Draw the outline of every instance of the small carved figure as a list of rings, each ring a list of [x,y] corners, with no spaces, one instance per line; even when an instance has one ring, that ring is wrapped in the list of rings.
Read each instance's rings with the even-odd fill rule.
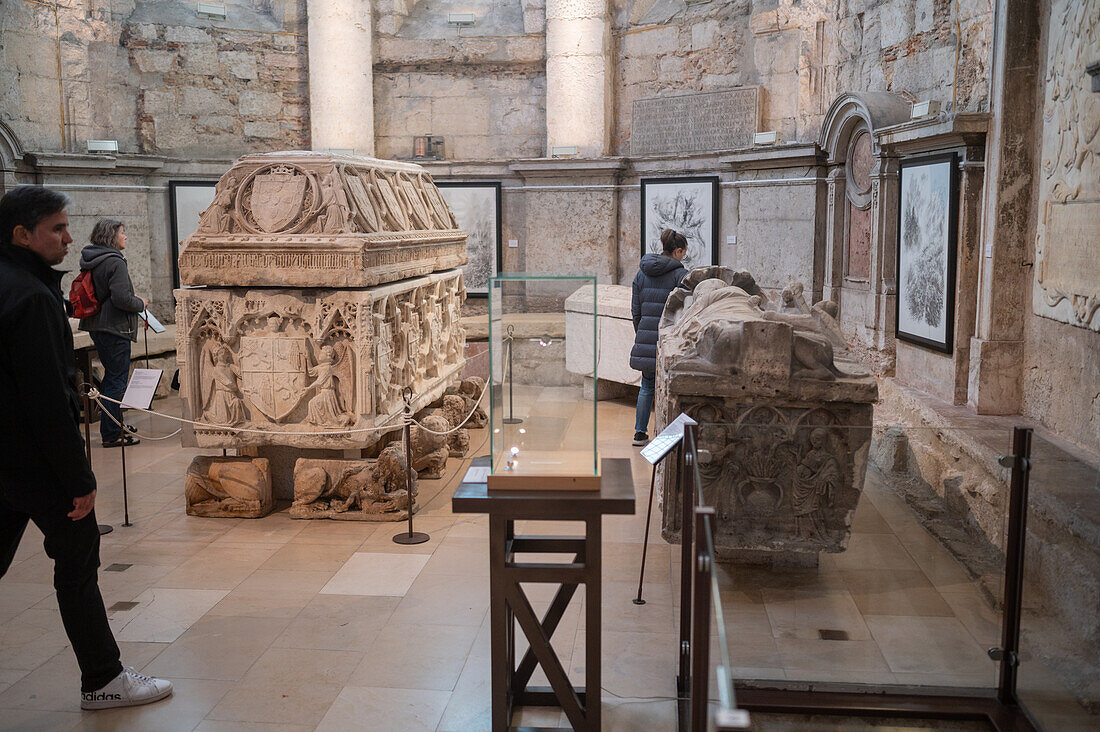
[[[228,347],[220,343],[217,347],[204,350],[204,362],[200,373],[204,373],[206,399],[204,400],[202,416],[205,421],[218,425],[229,426],[237,426],[247,420],[243,397],[239,386],[240,372],[239,368],[234,362],[232,353]]]
[[[484,428],[488,422],[488,417],[481,405],[475,406],[483,393],[486,382],[481,377],[473,376],[462,380],[458,386],[457,393],[463,397],[466,403],[466,412],[472,412],[471,418],[466,422],[466,427],[474,429]]]
[[[271,511],[274,505],[272,491],[269,461],[265,458],[197,456],[186,471],[185,486],[186,514],[198,516],[222,516],[252,518],[262,517]]]
[[[323,215],[322,232],[327,233],[342,233],[348,228],[349,203],[340,176],[334,166],[323,177],[321,183],[322,199],[325,203],[325,210]]]
[[[447,445],[447,435],[434,433],[447,433],[451,428],[450,423],[442,415],[432,414],[420,420],[426,430],[414,423],[410,428],[413,468],[421,478],[434,479],[442,477],[450,451]]]
[[[342,401],[338,388],[340,384],[340,367],[342,360],[338,360],[336,353],[332,346],[323,346],[320,352],[317,366],[308,369],[309,376],[316,378],[310,388],[316,389],[316,395],[308,402],[307,421],[312,424],[330,426],[347,426],[355,422],[355,417]],[[345,352],[344,359],[349,358]]]
[[[301,458],[295,463],[294,478],[294,501],[290,510],[291,518],[332,518],[356,520],[399,520],[406,517],[410,504],[404,446],[398,442],[388,445],[375,460],[330,460]],[[411,495],[416,496],[415,476]]]
[[[459,428],[448,437],[447,442],[451,457],[464,457],[468,451],[470,442],[469,432],[464,423],[468,413],[465,399],[458,395],[444,395],[441,400],[441,408],[436,412],[441,414],[453,428]]]
[[[825,507],[832,506],[837,492],[844,484],[841,468],[829,445],[829,434],[827,429],[819,427],[812,430],[809,437],[810,448],[799,463],[795,472],[794,488],[791,500],[797,530],[802,536],[817,537],[824,535],[825,531],[822,519]]]

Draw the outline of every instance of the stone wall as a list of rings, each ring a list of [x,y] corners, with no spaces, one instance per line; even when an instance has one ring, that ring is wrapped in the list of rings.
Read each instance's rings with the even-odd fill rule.
[[[307,147],[308,121],[303,1],[297,0],[240,0],[225,3],[230,16],[223,23],[197,18],[194,3],[177,0],[157,2],[106,1],[87,11],[84,4],[58,8],[56,25],[50,8],[14,0],[4,3],[0,40],[0,119],[9,125],[26,149],[83,152],[87,139],[117,139],[120,151],[162,155],[234,158],[247,151]],[[66,117],[64,146],[59,121],[61,107]],[[58,84],[57,52],[61,55],[61,80]]]
[[[1024,365],[1022,383],[1022,412],[1089,450],[1100,451],[1100,324],[1100,265],[1095,254],[1095,244],[1100,234],[1100,125],[1100,94],[1094,92],[1085,66],[1100,58],[1100,31],[1094,22],[1100,9],[1099,0],[1051,0],[1045,3],[1045,67],[1041,90],[1043,113],[1036,142],[1042,155],[1038,186],[1038,214],[1030,311],[1024,318]]]
[[[764,85],[766,96],[760,129],[778,131],[783,141],[814,141],[832,98],[845,91],[893,91],[940,100],[948,109],[953,98],[959,112],[987,110],[991,27],[988,0],[959,0],[957,19],[953,14],[953,3],[946,0],[805,0],[800,3],[741,0],[687,5],[681,0],[613,0],[616,43],[616,114],[612,149],[626,153],[632,100],[677,92],[750,85]]]

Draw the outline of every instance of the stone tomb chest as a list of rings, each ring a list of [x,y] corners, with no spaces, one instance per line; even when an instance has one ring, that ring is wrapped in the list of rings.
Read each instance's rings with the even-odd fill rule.
[[[750,274],[719,266],[694,269],[667,301],[660,326],[657,378],[657,419],[661,428],[683,411],[698,422],[699,468],[705,502],[717,509],[716,551],[726,560],[816,567],[818,552],[843,552],[847,546],[852,518],[863,487],[872,427],[872,404],[877,398],[877,382],[851,361],[835,319],[835,304],[826,301],[809,308],[797,283],[784,290],[779,303],[771,305]],[[663,468],[661,485],[665,507],[680,506],[673,469]],[[661,531],[667,540],[677,539],[680,530],[678,510],[665,510]]]
[[[631,286],[597,284],[594,301],[591,287],[581,287],[566,300],[566,367],[571,373],[589,374],[592,368],[591,339],[583,337],[586,328],[591,329],[591,313],[596,312],[596,350],[597,377],[600,383],[599,399],[621,394],[623,390],[615,387],[619,385],[639,386],[642,374],[629,366],[629,358],[635,336],[631,314]],[[592,386],[590,377],[585,378],[586,393]]]
[[[202,215],[196,232],[187,240],[178,260],[182,285],[322,287],[367,287],[457,267],[466,263],[465,237],[428,173],[415,164],[308,152],[282,152],[244,156],[219,181],[213,202]]]
[[[371,428],[400,423],[405,387],[412,389],[414,411],[427,406],[460,378],[464,365],[464,332],[459,319],[465,292],[459,267],[466,262],[465,238],[428,174],[416,165],[315,153],[275,153],[242,157],[219,181],[214,201],[202,215],[199,229],[185,243],[178,262],[182,283],[207,287],[177,289],[177,351],[185,416],[205,424],[184,431],[184,445],[222,448],[278,445],[314,449],[367,448],[386,434]]]

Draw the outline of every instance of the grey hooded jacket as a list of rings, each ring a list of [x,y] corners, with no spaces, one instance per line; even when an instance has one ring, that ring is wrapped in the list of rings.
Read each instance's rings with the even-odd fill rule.
[[[100,245],[89,245],[82,249],[80,267],[81,271],[91,270],[93,285],[100,308],[98,314],[80,320],[79,329],[85,331],[103,331],[137,341],[138,314],[145,309],[142,300],[135,296],[126,261],[120,250]]]

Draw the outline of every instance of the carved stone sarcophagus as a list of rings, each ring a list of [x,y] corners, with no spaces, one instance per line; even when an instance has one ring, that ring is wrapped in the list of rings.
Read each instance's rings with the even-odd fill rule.
[[[182,285],[320,287],[367,287],[461,266],[466,263],[466,238],[428,173],[415,164],[306,152],[284,152],[244,156],[219,180],[213,202],[201,215],[198,229],[186,241],[178,260]]]
[[[185,430],[185,444],[202,447],[231,447],[282,445],[305,448],[362,448],[376,443],[384,434],[371,428],[399,423],[404,407],[402,390],[411,387],[415,411],[440,398],[446,387],[458,381],[464,367],[464,332],[459,319],[464,294],[460,272],[452,270],[374,288],[333,290],[247,289],[189,289],[177,291],[177,358],[180,369],[180,392],[190,418],[206,424]]]
[[[182,284],[206,286],[176,290],[177,354],[185,416],[202,424],[184,429],[184,445],[227,448],[285,446],[310,450],[369,448],[387,435],[376,427],[399,426],[406,388],[411,389],[413,411],[424,408],[460,380],[464,365],[465,334],[459,319],[465,294],[460,267],[465,263],[465,232],[461,231],[428,174],[417,165],[318,153],[291,152],[244,156],[220,179],[212,205],[202,214],[199,229],[185,243],[178,262]],[[289,484],[272,463],[276,497],[289,497]]]
[[[816,566],[818,552],[841,552],[847,547],[851,521],[863,487],[871,435],[873,402],[877,399],[877,382],[851,361],[831,301],[808,306],[797,283],[783,291],[780,304],[772,305],[749,274],[720,267],[695,268],[667,301],[660,326],[657,381],[657,420],[661,428],[683,411],[698,422],[699,471],[705,502],[717,508],[715,547],[721,558],[737,561]],[[661,481],[665,511],[661,530],[666,539],[679,540],[681,506],[673,470],[664,466]]]

